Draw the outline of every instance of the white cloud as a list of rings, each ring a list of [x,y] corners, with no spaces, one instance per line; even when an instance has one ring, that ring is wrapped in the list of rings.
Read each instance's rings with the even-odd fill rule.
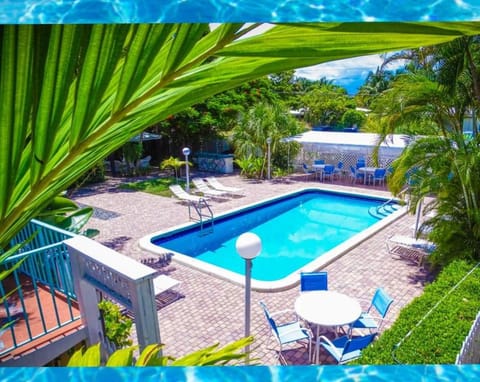
[[[370,56],[358,57],[330,62],[306,68],[299,69],[295,72],[297,76],[304,77],[313,80],[318,80],[324,77],[331,81],[353,76],[366,76],[371,71],[373,71],[382,64],[383,60],[379,55],[372,55]]]
[[[332,81],[336,84],[346,87],[350,93],[354,93],[357,89],[365,80],[369,72],[374,72],[383,62],[383,58],[379,54],[334,61],[296,70],[295,73],[298,76],[313,80],[318,80],[324,77],[328,80]],[[390,70],[394,70],[404,66],[405,63],[402,59],[397,62],[391,63],[387,68]]]

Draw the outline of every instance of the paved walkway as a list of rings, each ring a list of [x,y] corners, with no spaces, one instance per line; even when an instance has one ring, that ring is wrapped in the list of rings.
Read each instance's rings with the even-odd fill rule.
[[[159,314],[160,329],[162,341],[165,345],[165,354],[177,357],[217,342],[223,345],[244,336],[244,288],[175,263],[171,262],[163,271],[182,282],[181,291],[184,297],[160,309]],[[96,240],[124,254],[137,259],[152,257],[138,247],[138,239],[150,233],[188,222],[188,208],[171,198],[161,197],[141,192],[121,190],[117,187],[119,179],[110,179],[99,186],[80,190],[72,196],[77,202],[97,208],[96,213],[89,223],[89,227],[100,229],[100,234]],[[394,259],[386,252],[385,239],[396,233],[410,235],[414,216],[405,216],[383,230],[325,268],[329,275],[329,288],[369,302],[377,286],[383,286],[395,300],[387,316],[386,327],[390,326],[402,308],[421,293],[428,277],[425,271],[403,260]],[[252,348],[252,357],[264,365],[280,365],[276,352],[277,345],[271,336],[258,301],[264,301],[271,311],[293,308],[294,301],[298,293],[298,286],[288,290],[274,293],[252,292],[252,313],[251,333],[256,338]],[[245,197],[232,198],[224,202],[211,202],[214,214],[315,184],[301,176],[282,181],[255,181],[244,179],[236,175],[224,175],[221,183],[245,189]],[[294,347],[283,353],[289,364],[308,364],[306,349],[299,347]],[[391,196],[385,189],[377,186],[365,189],[355,185],[355,190],[386,196]],[[351,190],[352,186],[348,182],[337,184],[314,183],[329,188]],[[332,363],[332,359],[321,353],[321,362],[325,364]]]

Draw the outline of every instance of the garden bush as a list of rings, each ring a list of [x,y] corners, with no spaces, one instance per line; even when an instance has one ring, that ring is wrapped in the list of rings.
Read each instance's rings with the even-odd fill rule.
[[[455,363],[456,358],[480,308],[480,267],[476,268],[461,283],[460,281],[474,268],[474,264],[463,261],[454,261],[441,272],[435,281],[425,287],[424,293],[415,299],[402,310],[392,327],[387,330],[369,347],[364,350],[361,357],[353,363],[357,364],[451,364]],[[430,311],[443,297],[444,299],[430,313]]]

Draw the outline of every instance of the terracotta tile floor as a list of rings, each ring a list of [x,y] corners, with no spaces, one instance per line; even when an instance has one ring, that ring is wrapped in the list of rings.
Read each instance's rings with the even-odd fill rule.
[[[176,357],[218,342],[223,345],[244,336],[244,288],[173,262],[163,270],[182,282],[181,292],[184,297],[159,310],[160,331],[166,354]],[[376,288],[382,286],[395,300],[387,316],[386,328],[393,322],[402,308],[421,293],[429,276],[425,271],[403,260],[394,259],[386,252],[385,239],[396,233],[410,235],[414,217],[407,215],[369,239],[341,258],[326,267],[329,274],[329,289],[339,291],[366,301],[370,300]],[[89,227],[101,230],[97,240],[123,254],[138,259],[152,256],[138,248],[138,239],[147,234],[188,222],[187,207],[170,198],[159,197],[145,193],[120,190],[117,186],[119,182],[126,180],[110,179],[99,187],[81,190],[74,195],[77,202],[99,208],[99,212],[89,223]],[[390,197],[385,187],[356,185],[352,186],[349,182],[322,183],[304,180],[303,175],[285,181],[253,181],[244,179],[236,175],[225,175],[221,180],[226,185],[240,187],[245,190],[245,197],[233,198],[225,202],[212,202],[213,213],[217,213],[313,185],[336,189],[352,190]],[[252,313],[251,333],[256,337],[252,348],[252,358],[265,365],[278,365],[277,347],[270,333],[258,302],[263,299],[271,311],[292,308],[298,292],[298,286],[289,290],[273,293],[252,292]],[[306,349],[300,346],[283,352],[288,364],[308,364]],[[320,362],[327,364],[333,361],[322,353]]]
[[[4,345],[4,351],[14,346],[14,338],[12,334],[13,329],[16,344],[24,344],[4,354],[0,355],[0,362],[29,353],[46,345],[82,327],[82,323],[80,319],[80,313],[77,302],[72,301],[70,307],[65,296],[59,293],[52,295],[48,287],[38,284],[37,294],[30,280],[27,276],[22,276],[21,280],[26,316],[28,319],[28,329],[27,322],[23,314],[19,315],[18,319],[12,328],[8,329],[2,334],[1,339]],[[15,306],[20,307],[18,300],[18,292],[16,292],[8,299],[15,302]],[[3,281],[7,290],[13,290],[15,285],[14,283],[9,284],[10,278]],[[73,317],[77,321],[70,322]],[[31,338],[37,338],[34,340],[28,340]]]

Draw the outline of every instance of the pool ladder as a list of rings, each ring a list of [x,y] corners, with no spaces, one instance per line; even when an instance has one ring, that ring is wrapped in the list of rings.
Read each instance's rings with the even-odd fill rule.
[[[214,222],[214,218],[213,213],[211,209],[206,200],[202,198],[197,203],[192,201],[188,205],[189,217],[191,220],[195,220],[200,222],[200,230],[199,235],[205,235],[213,232]],[[209,229],[205,229],[205,224],[210,222]],[[192,216],[192,207],[196,211],[196,215]],[[204,213],[205,209],[209,213]]]

